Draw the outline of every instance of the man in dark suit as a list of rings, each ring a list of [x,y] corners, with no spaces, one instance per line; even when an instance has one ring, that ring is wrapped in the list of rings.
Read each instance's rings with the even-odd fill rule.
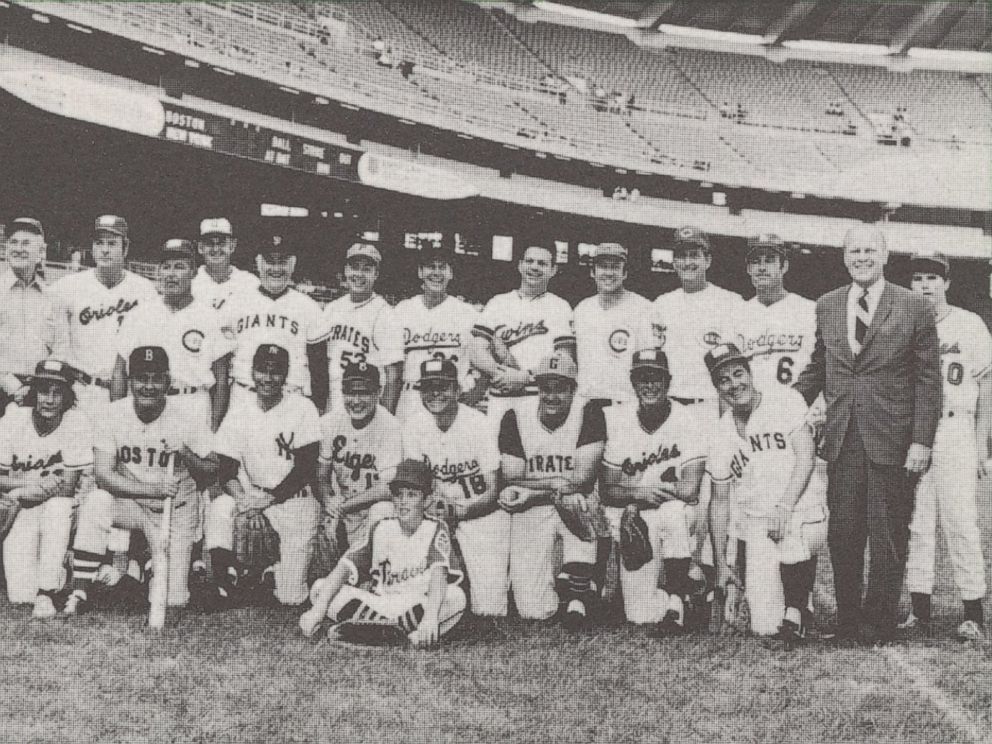
[[[858,225],[845,236],[844,261],[853,282],[826,294],[818,300],[816,344],[812,359],[794,386],[810,404],[822,391],[827,405],[821,456],[829,463],[828,502],[830,513],[828,540],[835,581],[838,639],[873,644],[889,640],[895,629],[917,478],[929,467],[930,452],[941,409],[939,345],[933,310],[920,296],[884,280],[883,270],[889,256],[883,234],[876,228]],[[870,549],[870,570],[866,595],[862,606],[865,543]]]

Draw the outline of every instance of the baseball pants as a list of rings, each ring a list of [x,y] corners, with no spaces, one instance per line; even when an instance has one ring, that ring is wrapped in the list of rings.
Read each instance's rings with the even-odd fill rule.
[[[626,620],[636,624],[649,624],[659,622],[665,617],[669,603],[669,593],[657,586],[664,559],[691,558],[694,544],[690,529],[693,507],[679,501],[669,501],[654,509],[645,509],[639,512],[647,525],[653,554],[652,559],[638,570],[629,572],[621,563],[619,572]],[[619,542],[620,524],[624,509],[617,507],[605,507],[604,511],[610,523],[615,542]]]
[[[976,501],[978,464],[973,413],[961,412],[949,417],[946,413],[940,422],[934,444],[931,467],[921,478],[917,487],[915,507],[910,525],[910,536],[906,575],[907,590],[914,593],[933,594],[935,580],[935,559],[938,519],[944,535],[951,561],[955,583],[963,601],[982,599],[987,592]]]
[[[3,563],[6,576],[8,600],[13,604],[34,602],[39,590],[56,591],[62,588],[66,582],[65,559],[69,547],[74,499],[60,497],[49,499],[33,508],[21,508],[3,544]]]
[[[373,613],[389,620],[398,620],[413,610],[419,605],[422,609],[427,597],[421,594],[396,594],[378,595],[346,584],[336,595],[328,608],[327,617],[336,623],[343,619],[338,615],[346,605],[357,600],[361,606],[357,612],[349,614],[348,619],[356,619]],[[439,635],[443,636],[455,626],[464,614],[467,602],[464,591],[458,585],[447,585],[439,614]]]
[[[163,547],[161,532],[162,502],[117,498],[103,489],[95,489],[84,496],[80,503],[74,549],[92,555],[103,555],[107,553],[112,527],[143,531],[152,554],[152,565],[156,564]],[[184,606],[189,600],[188,581],[191,554],[197,517],[195,493],[178,497],[173,505],[168,548],[168,606]],[[153,575],[152,582],[161,581],[164,577]],[[95,571],[98,566],[85,566]]]
[[[596,543],[582,541],[563,523],[556,508],[551,505],[542,505],[511,515],[509,578],[518,612],[522,618],[544,620],[553,616],[558,610],[559,598],[555,588],[555,579],[557,573],[555,543],[560,538],[562,545],[562,563],[579,562],[593,564],[596,558]]]
[[[305,601],[308,595],[308,589],[306,581],[311,539],[316,531],[319,515],[319,505],[312,496],[306,495],[264,508],[264,513],[280,539],[280,561],[274,566],[275,596],[284,605],[297,605]],[[204,533],[204,549],[208,551],[219,548],[234,551],[234,518],[239,509],[234,498],[225,493],[214,499],[208,507]]]
[[[746,565],[745,596],[749,605],[752,633],[759,635],[775,635],[785,612],[784,593],[780,569],[781,564],[794,564],[812,559],[825,544],[827,536],[827,518],[824,510],[819,513],[794,513],[785,537],[777,544],[768,537],[768,518],[750,516],[744,517],[741,524],[746,546]]]
[[[708,472],[704,472],[700,484],[698,503],[692,506],[692,522],[695,538],[693,545],[698,552],[701,563],[710,566],[714,565],[712,544],[707,526],[709,522],[708,515],[712,492],[712,481]],[[708,399],[687,404],[696,424],[700,429],[704,441],[709,442],[712,438],[712,433],[716,428],[719,417],[719,401],[715,399]]]
[[[464,562],[470,585],[470,602],[472,612],[477,615],[494,616],[506,616],[508,608],[509,574],[511,524],[510,515],[501,509],[488,515],[461,522],[457,526],[455,534]]]

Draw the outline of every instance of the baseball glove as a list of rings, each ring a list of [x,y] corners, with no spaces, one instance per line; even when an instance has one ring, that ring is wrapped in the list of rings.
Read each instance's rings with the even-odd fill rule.
[[[601,506],[593,500],[584,497],[576,504],[570,506],[562,496],[557,496],[554,500],[555,507],[562,521],[569,530],[580,539],[587,542],[592,542],[598,538],[610,537],[610,527],[605,515]]]
[[[318,525],[310,543],[310,559],[308,567],[307,580],[308,585],[312,585],[315,581],[328,575],[334,568],[346,550],[347,539],[343,520],[325,514]]]
[[[21,508],[17,498],[10,498],[9,494],[0,498],[0,543],[6,537],[14,523]]]
[[[234,546],[237,559],[249,574],[259,576],[270,566],[278,562],[280,558],[280,538],[264,513],[258,510],[250,510],[236,514],[234,521]]]
[[[629,571],[637,571],[652,559],[653,555],[647,524],[641,516],[636,505],[631,504],[625,508],[620,525],[620,533],[619,548],[624,568]]]

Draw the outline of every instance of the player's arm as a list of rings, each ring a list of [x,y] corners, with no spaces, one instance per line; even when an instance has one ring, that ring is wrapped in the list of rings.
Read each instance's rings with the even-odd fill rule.
[[[424,606],[424,615],[416,630],[409,636],[413,645],[418,648],[430,647],[438,643],[439,636],[440,612],[447,586],[448,578],[447,568],[442,564],[438,563],[431,567],[430,581]]]
[[[216,433],[227,412],[230,398],[230,370],[233,353],[229,353],[213,362],[211,368],[215,381],[211,391],[211,429]]]
[[[976,412],[976,433],[979,473],[980,477],[986,478],[992,475],[992,469],[987,466],[990,456],[990,446],[992,438],[992,369],[987,369],[983,375],[978,379],[978,398]]]
[[[46,334],[51,340],[51,356],[56,359],[67,360],[71,358],[71,308],[62,291],[61,280],[52,287],[52,309],[48,322],[50,327],[46,329]]]
[[[547,479],[526,478],[526,459],[517,423],[518,419],[515,410],[508,410],[501,421],[498,439],[498,446],[500,453],[500,470],[503,481],[498,500],[501,507],[511,513],[523,511],[534,506],[551,503],[553,489],[543,482]]]
[[[517,369],[511,364],[505,364],[497,358],[494,347],[496,343],[491,330],[478,325],[472,329],[472,336],[468,343],[469,358],[472,365],[488,378],[495,387],[520,390],[531,380],[529,371]]]
[[[187,446],[183,446],[182,455],[182,460],[194,481],[199,491],[204,491],[217,481],[219,466],[219,456],[213,453],[203,456],[197,454]]]
[[[775,508],[774,517],[770,520],[768,535],[774,541],[780,540],[785,536],[792,513],[806,489],[815,468],[816,445],[813,430],[809,425],[804,423],[790,435],[790,442],[795,454],[795,461],[785,488]]]
[[[94,451],[94,476],[98,487],[109,492],[118,498],[133,499],[163,499],[177,496],[178,490],[178,482],[174,479],[167,479],[160,483],[147,483],[140,481],[125,473],[119,472],[116,452],[105,450],[98,446]]]
[[[292,469],[278,485],[271,489],[274,504],[283,503],[297,494],[306,486],[314,483],[319,453],[319,442],[315,442],[293,450],[294,460]]]
[[[730,576],[730,570],[727,564],[727,549],[730,507],[730,498],[733,487],[733,481],[729,479],[724,481],[713,481],[712,490],[708,513],[709,529],[713,550],[718,586],[724,586]]]
[[[401,361],[386,365],[383,369],[382,391],[380,401],[383,406],[391,413],[395,413],[402,388],[403,368],[403,362]]]
[[[329,371],[327,359],[327,339],[312,343],[307,343],[306,351],[311,382],[311,398],[319,413],[323,414],[327,406],[329,391]]]
[[[240,466],[240,462],[236,459],[225,454],[216,454],[217,460],[217,480],[223,491],[232,497],[239,504],[244,503],[245,499],[245,494],[244,489],[238,477]]]
[[[128,379],[126,363],[125,359],[118,353],[115,363],[110,385],[110,400],[113,401],[121,399],[127,396],[128,388]]]
[[[58,474],[52,474],[36,480],[26,482],[22,479],[11,476],[9,470],[0,469],[0,493],[9,493],[14,492],[22,506],[29,507],[42,503],[50,498],[63,497],[73,497],[81,475],[81,469],[70,469]]]
[[[317,466],[317,486],[315,490],[315,496],[326,512],[335,517],[340,517],[342,513],[338,511],[341,505],[335,495],[333,484],[334,478],[333,462],[320,457]]]
[[[498,495],[497,480],[497,470],[491,470],[473,478],[482,478],[486,489],[481,493],[473,493],[472,500],[468,503],[455,503],[455,515],[460,520],[468,520],[487,515],[495,510]]]
[[[818,311],[816,328],[814,349],[810,361],[800,374],[793,386],[803,397],[808,405],[812,405],[818,396],[824,391],[826,379],[826,356],[820,320]]]

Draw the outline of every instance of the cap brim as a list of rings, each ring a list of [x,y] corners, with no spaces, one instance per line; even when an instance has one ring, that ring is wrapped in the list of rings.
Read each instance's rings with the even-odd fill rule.
[[[9,233],[12,234],[17,231],[24,231],[41,236],[45,235],[43,229],[32,223],[23,221],[13,221],[9,227]]]
[[[731,364],[738,363],[750,364],[750,358],[744,355],[737,355],[723,359],[713,367],[710,373],[711,377],[712,377],[725,367]]]
[[[948,266],[942,262],[935,259],[925,258],[917,258],[911,260],[911,268],[915,271],[924,268],[934,268],[939,269],[939,273],[946,276],[949,270]]]
[[[562,379],[577,383],[577,378],[569,375],[551,372],[547,372],[545,373],[535,374],[534,377],[535,382],[538,382],[543,379]]]
[[[53,373],[42,373],[40,374],[33,374],[28,377],[30,382],[32,383],[36,381],[50,381],[57,382],[68,385],[73,385],[72,381],[66,379]]]
[[[96,227],[93,232],[94,235],[101,233],[107,233],[121,237],[127,237],[123,231],[114,228],[106,227]]]

